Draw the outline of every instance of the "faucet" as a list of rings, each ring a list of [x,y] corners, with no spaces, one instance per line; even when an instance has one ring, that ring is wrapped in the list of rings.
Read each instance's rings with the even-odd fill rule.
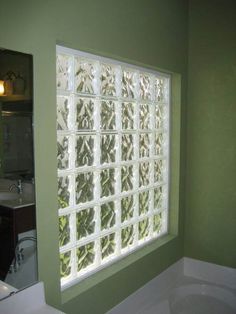
[[[15,188],[17,189],[17,193],[20,194],[24,193],[23,192],[22,180],[20,178],[18,181],[17,179],[17,184],[12,184],[9,188],[10,191],[14,190],[12,189]]]
[[[17,272],[18,269],[24,259],[24,255],[23,253],[24,249],[22,248],[20,248],[20,244],[26,241],[31,241],[36,242],[36,246],[37,244],[37,239],[34,237],[25,237],[21,239],[17,242],[15,249],[15,256],[13,262],[10,266],[9,273]]]

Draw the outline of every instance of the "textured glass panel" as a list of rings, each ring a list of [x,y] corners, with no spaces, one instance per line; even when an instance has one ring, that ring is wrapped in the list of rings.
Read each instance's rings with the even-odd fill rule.
[[[121,188],[122,192],[124,191],[128,191],[133,189],[133,185],[134,173],[133,166],[122,166],[121,171]]]
[[[95,104],[93,99],[87,98],[75,98],[76,114],[76,129],[81,130],[90,130],[94,129],[94,116]]]
[[[71,273],[71,252],[69,251],[70,252],[62,253],[60,255],[60,277],[63,278],[69,277]]]
[[[156,133],[155,136],[155,154],[158,155],[162,155],[163,153],[164,137],[163,133]]]
[[[115,129],[115,105],[116,105],[114,101],[102,101],[101,104],[101,129],[108,130],[110,129],[113,130]]]
[[[94,242],[91,242],[91,243],[81,246],[77,249],[77,271],[79,272],[94,263],[95,257]]]
[[[130,102],[126,102],[122,103],[122,129],[133,129],[134,127],[134,108],[135,104]]]
[[[139,240],[146,238],[149,234],[150,229],[149,220],[148,218],[145,219],[139,222]]]
[[[69,102],[68,97],[60,96],[58,96],[57,99],[57,130],[67,130],[69,127]]]
[[[155,232],[159,233],[161,231],[163,222],[163,213],[161,212],[159,213],[154,215],[153,218],[153,232]]]
[[[76,167],[86,166],[90,166],[93,165],[94,159],[94,136],[86,135],[82,136],[78,136],[76,139],[76,159],[75,163]]]
[[[71,60],[70,56],[63,54],[57,54],[56,66],[57,68],[57,88],[64,90],[68,90],[69,88],[69,77],[71,69]]]
[[[124,134],[122,135],[121,146],[121,155],[123,161],[125,161],[132,160],[134,157],[134,140],[133,135],[129,134]]]
[[[150,128],[150,106],[146,104],[140,104],[139,117],[139,124],[141,129],[146,129]]]
[[[145,191],[139,194],[139,215],[146,214],[149,210],[149,191]]]
[[[77,58],[75,58],[75,91],[79,93],[85,93],[94,94],[95,74],[95,67],[94,63],[88,60]]]
[[[134,226],[132,225],[126,227],[121,230],[121,244],[122,248],[124,248],[133,244],[134,238]]]
[[[112,134],[108,134],[106,135],[102,135],[101,138],[101,164],[115,162],[116,148],[116,136]]]
[[[155,81],[155,99],[159,102],[163,102],[164,100],[164,79],[158,78],[156,78]]]
[[[64,215],[59,217],[59,245],[60,247],[65,245],[69,243],[70,241],[70,215]]]
[[[57,139],[57,166],[59,170],[67,169],[69,166],[69,137],[67,136],[58,136]]]
[[[156,110],[155,115],[155,127],[156,129],[161,128],[163,128],[164,124],[164,107],[159,105],[156,105],[155,112]]]
[[[149,157],[150,149],[150,135],[146,133],[143,133],[139,135],[139,152],[140,158],[147,157]]]
[[[130,71],[124,70],[123,69],[122,78],[122,96],[126,98],[134,98],[135,96],[135,73]]]
[[[116,95],[115,78],[115,67],[112,66],[107,64],[102,64],[101,69],[101,92],[103,95],[110,96],[114,96]]]
[[[123,222],[131,219],[132,217],[133,219],[134,209],[134,199],[133,195],[130,195],[130,196],[122,198],[121,201],[121,220],[122,224]]]
[[[102,259],[103,259],[107,257],[115,252],[115,233],[108,235],[102,238],[101,239],[101,247]]]
[[[105,169],[101,171],[100,181],[101,183],[101,197],[112,195],[114,194],[115,190],[115,169]]]
[[[95,219],[94,221],[95,212],[93,208],[90,208],[82,210],[76,214],[76,223],[77,235],[77,239],[80,240],[80,239],[88,236],[94,233],[95,227]]]
[[[93,177],[93,173],[92,172],[89,172],[85,173],[81,173],[77,175],[76,180],[76,204],[83,203],[94,200],[93,199],[94,189]]]
[[[143,162],[145,163],[140,163],[139,166],[139,184],[140,188],[142,186],[147,186],[149,183],[149,162]]]
[[[140,77],[140,96],[142,99],[146,99],[150,100],[151,98],[151,77],[147,75],[143,74],[141,74]]]
[[[68,282],[75,280],[98,270],[108,261],[116,260],[119,255],[138,247],[151,238],[161,235],[167,229],[166,222],[166,210],[168,198],[167,178],[168,174],[168,116],[169,78],[144,69],[122,64],[118,65],[110,60],[91,58],[69,50],[59,50],[57,64],[57,140],[59,221],[60,235],[59,242],[60,250],[62,286]]]
[[[154,180],[155,182],[159,182],[164,180],[164,174],[165,160],[155,160],[154,165]]]
[[[154,208],[157,209],[162,207],[163,205],[163,187],[161,186],[159,187],[154,189]]]
[[[115,212],[115,203],[113,202],[107,202],[109,203],[102,204],[101,207],[101,230],[108,229],[114,226],[116,217]]]
[[[59,177],[58,180],[58,208],[65,208],[69,206],[70,204],[70,178],[69,176],[65,176],[63,177]]]

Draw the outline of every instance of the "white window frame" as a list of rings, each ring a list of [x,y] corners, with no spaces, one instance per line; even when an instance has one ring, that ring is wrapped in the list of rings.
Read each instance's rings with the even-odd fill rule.
[[[75,199],[75,173],[78,174],[78,168],[75,167],[75,153],[72,149],[70,152],[70,167],[66,170],[58,170],[58,177],[70,175],[73,177],[71,196],[72,200],[71,206],[59,209],[59,216],[70,214],[70,243],[60,247],[60,254],[71,251],[71,275],[67,278],[61,278],[61,288],[63,290],[69,287],[124,257],[147,244],[168,233],[169,205],[169,162],[170,132],[170,97],[171,75],[134,65],[76,50],[60,46],[56,46],[56,54],[63,54],[71,56],[71,77],[69,90],[65,90],[57,89],[57,96],[69,96],[70,100],[69,106],[72,106],[72,111],[75,116],[74,97],[84,97],[86,94],[80,94],[75,92],[74,72],[74,58],[78,57],[97,62],[99,66],[102,63],[118,66],[120,70],[125,69],[136,71],[137,75],[141,73],[165,80],[166,88],[165,101],[161,104],[165,108],[165,122],[164,129],[158,131],[164,131],[166,135],[164,151],[164,156],[158,157],[154,156],[154,146],[150,147],[151,156],[142,160],[153,162],[164,157],[166,161],[165,170],[165,181],[157,184],[152,180],[147,188],[137,186],[130,192],[121,192],[120,186],[120,182],[116,183],[118,187],[119,193],[102,199],[100,195],[99,186],[95,192],[95,197],[94,202],[80,205],[76,204]],[[121,231],[121,221],[115,225],[115,227],[108,231],[102,231],[96,226],[95,231],[92,235],[78,241],[76,238],[76,213],[81,210],[94,206],[98,209],[103,202],[115,201],[120,200],[122,196],[135,195],[136,201],[136,217],[132,219],[132,224],[138,228],[138,223],[140,220],[138,213],[138,193],[144,191],[150,191],[150,198],[153,202],[153,197],[154,189],[161,185],[165,185],[164,208],[159,209],[165,214],[163,229],[159,233],[154,235],[151,231],[149,236],[142,241],[137,239],[138,229],[136,229],[136,237],[135,241],[136,245],[123,250],[121,250],[121,239],[117,236]],[[76,248],[95,240],[112,233],[116,234],[116,244],[118,247],[115,254],[102,261],[100,253],[96,258],[95,264],[78,273],[76,270]],[[97,82],[96,90],[96,94],[92,96],[98,104],[101,99],[114,100],[118,102],[131,101],[141,104],[142,102],[149,103],[150,105],[159,103],[154,98],[154,94],[152,90],[152,99],[149,101],[144,101],[140,99],[126,99],[121,96],[121,92],[118,97],[105,97],[100,95],[99,82]],[[100,155],[97,154],[94,166],[89,166],[80,172],[95,170],[95,181],[100,179],[97,170],[111,167],[120,168],[124,164],[118,156],[119,161],[112,164],[108,164],[104,166],[100,164]],[[63,136],[70,136],[72,139],[71,147],[75,147],[75,135],[87,133],[74,130],[61,130],[57,132],[58,137]],[[148,213],[141,218],[149,217],[151,222],[154,214],[153,204]],[[100,127],[99,115],[95,124],[96,134]],[[147,133],[154,137],[158,130],[152,129]],[[130,162],[130,164],[139,165],[140,156],[137,160]],[[150,175],[151,179],[154,175],[154,166],[151,166]],[[119,138],[122,133],[121,127],[115,133]],[[116,213],[120,218],[120,208],[118,204],[116,208]],[[136,130],[135,132],[137,139],[140,134],[141,130]],[[129,220],[127,223],[122,223],[122,228],[130,224]],[[97,211],[95,220],[100,220],[99,215]],[[117,150],[119,154],[121,150],[119,147]],[[154,121],[154,116],[149,115]],[[139,119],[138,113],[135,119]],[[136,156],[140,155],[138,150]],[[120,119],[119,115],[116,119]],[[121,121],[117,122],[121,125]],[[95,250],[97,249],[95,244]]]

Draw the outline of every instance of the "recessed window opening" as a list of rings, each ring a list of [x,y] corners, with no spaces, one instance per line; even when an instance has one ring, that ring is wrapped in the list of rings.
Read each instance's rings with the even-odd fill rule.
[[[168,190],[169,162],[169,116],[170,76],[166,74],[86,53],[57,46],[57,138],[58,184],[60,267],[62,289],[81,280],[168,232]]]

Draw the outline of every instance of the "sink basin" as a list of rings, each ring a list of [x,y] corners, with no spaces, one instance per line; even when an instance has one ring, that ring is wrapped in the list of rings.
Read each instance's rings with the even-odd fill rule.
[[[3,297],[4,298],[17,291],[17,289],[4,282],[3,283],[0,279],[0,301]]]
[[[3,201],[10,200],[14,200],[18,198],[19,196],[19,194],[18,193],[6,192],[0,192],[0,202],[1,200]]]

